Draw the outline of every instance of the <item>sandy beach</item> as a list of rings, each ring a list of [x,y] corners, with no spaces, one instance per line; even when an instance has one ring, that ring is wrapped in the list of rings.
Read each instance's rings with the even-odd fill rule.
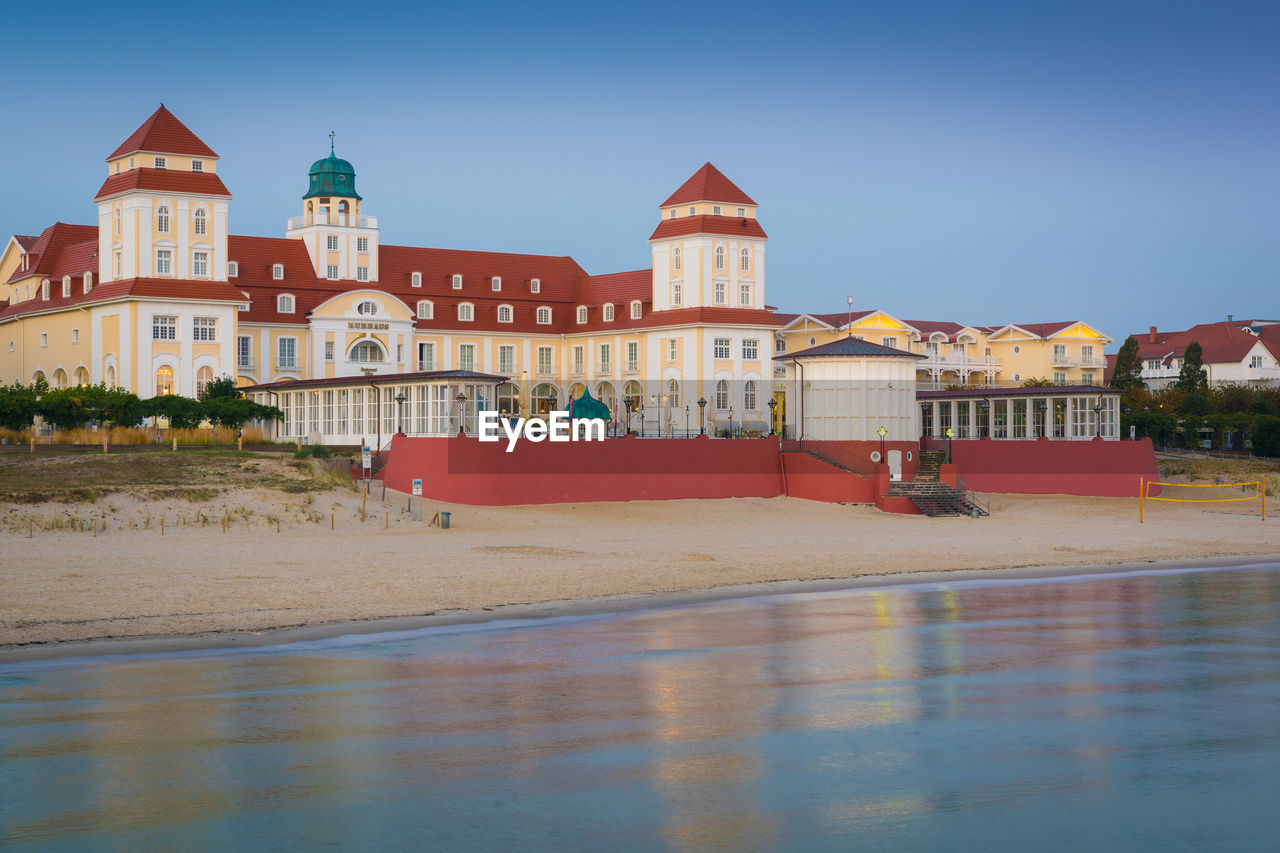
[[[342,489],[296,499],[266,490],[232,489],[203,504],[112,496],[87,505],[41,505],[9,508],[0,535],[0,660],[84,653],[86,640],[97,650],[105,639],[183,639],[183,645],[233,645],[285,629],[307,629],[307,636],[425,624],[424,620],[472,621],[508,614],[553,615],[577,607],[645,606],[692,594],[729,595],[766,589],[765,583],[825,581],[838,587],[858,578],[1040,566],[1095,567],[1121,563],[1280,554],[1280,522],[1259,519],[1257,505],[1150,504],[1140,526],[1136,499],[990,495],[991,518],[934,518],[885,514],[865,505],[830,505],[789,498],[592,504],[491,508],[425,504],[421,523],[405,512],[406,496],[374,491],[361,522],[362,494]],[[441,508],[453,512],[451,530],[430,526],[429,520]],[[100,515],[106,526],[96,534],[82,525]]]

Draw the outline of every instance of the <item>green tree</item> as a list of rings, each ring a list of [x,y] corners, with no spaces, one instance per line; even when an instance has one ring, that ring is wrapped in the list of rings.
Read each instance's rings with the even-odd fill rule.
[[[234,398],[218,397],[204,400],[202,406],[205,415],[211,422],[240,431],[246,423],[255,420],[275,420],[283,417],[283,413],[275,406],[265,406],[238,396]]]
[[[1261,457],[1280,457],[1280,417],[1269,415],[1259,415],[1256,419],[1251,436],[1254,454]]]
[[[1205,390],[1208,386],[1206,372],[1203,366],[1203,352],[1201,344],[1196,341],[1192,341],[1186,346],[1183,356],[1183,362],[1177,385],[1184,390],[1188,391]]]
[[[1021,383],[1021,387],[1050,387],[1054,384],[1050,379],[1039,377],[1032,377],[1025,380]]]
[[[1178,413],[1182,415],[1192,415],[1200,417],[1204,417],[1214,414],[1216,410],[1213,399],[1204,391],[1197,390],[1187,393],[1182,399],[1178,408]]]
[[[52,390],[42,395],[37,405],[37,410],[44,420],[59,430],[70,430],[84,427],[95,413],[91,403],[91,392],[86,388],[77,386]]]
[[[160,395],[143,401],[144,416],[163,417],[167,419],[171,428],[182,429],[190,429],[198,427],[205,417],[202,405],[199,401],[177,395]]]
[[[201,401],[217,399],[235,399],[242,396],[233,376],[224,375],[218,378],[206,383],[200,396]]]
[[[1143,387],[1143,381],[1141,377],[1141,361],[1138,342],[1134,336],[1130,335],[1123,343],[1117,355],[1110,382],[1111,387],[1122,390],[1126,390]]]
[[[25,386],[18,382],[11,386],[0,383],[0,427],[16,431],[22,431],[32,426],[37,410],[37,394],[34,386]]]

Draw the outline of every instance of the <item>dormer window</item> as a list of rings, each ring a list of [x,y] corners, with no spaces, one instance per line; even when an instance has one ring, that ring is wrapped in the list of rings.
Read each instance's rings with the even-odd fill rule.
[[[468,322],[473,321],[474,313],[474,306],[470,303],[459,303],[457,311],[459,321]]]
[[[603,307],[603,320],[606,322],[612,322],[615,318],[615,311],[613,303],[606,303]]]
[[[272,269],[272,278],[275,280],[283,280],[284,276],[284,268],[283,264],[273,264]]]
[[[87,294],[91,291],[93,284],[93,273],[90,271],[85,271],[83,278],[83,293]]]
[[[550,325],[552,321],[552,312],[550,307],[542,306],[537,308],[536,317],[536,322],[540,325]]]
[[[157,215],[156,228],[158,233],[164,234],[168,234],[170,230],[170,212],[168,207],[162,205],[157,210]]]
[[[357,304],[356,309],[357,314],[369,316],[376,315],[378,312],[378,307],[376,303],[371,301],[363,301]]]
[[[419,289],[422,285],[422,272],[413,272],[411,275],[411,286]]]
[[[502,288],[502,282],[501,277],[493,276],[491,281],[491,285],[492,291],[496,292],[500,292]]]
[[[204,172],[204,164],[202,160],[197,160],[193,159],[191,163],[191,172]]]
[[[586,306],[578,306],[576,311],[577,315],[577,324],[585,324],[588,320],[588,310]]]
[[[534,294],[540,293],[540,279],[536,278],[530,279],[530,292]]]
[[[745,218],[745,208],[739,207],[737,210],[737,218]]]
[[[452,289],[457,290],[461,290],[463,285],[463,276],[460,274],[454,274],[452,277]]]
[[[672,208],[669,212],[669,219],[673,219],[677,218],[677,213],[676,209]]]
[[[234,261],[229,261],[227,265],[227,273],[229,278],[234,278],[238,277],[238,262]]]
[[[642,304],[640,300],[633,300],[630,305],[630,315],[632,319],[640,319],[642,316]]]
[[[289,314],[294,313],[295,308],[294,297],[289,294],[280,294],[277,298],[277,313]]]
[[[43,279],[41,285],[41,297],[43,301],[48,301],[50,297],[50,283],[48,279]]]
[[[421,300],[417,302],[416,311],[418,319],[433,319],[433,303],[428,300]]]
[[[71,294],[71,279],[69,275],[62,278],[62,296],[65,298],[69,298]]]
[[[166,158],[158,156],[154,158],[154,168],[159,169],[166,169]]]
[[[499,305],[497,309],[497,321],[500,323],[508,324],[513,322],[513,309],[511,305],[507,305]]]

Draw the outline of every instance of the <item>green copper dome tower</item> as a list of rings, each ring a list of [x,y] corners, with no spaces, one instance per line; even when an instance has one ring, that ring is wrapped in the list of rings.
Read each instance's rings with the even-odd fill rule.
[[[310,187],[303,199],[319,197],[336,197],[360,200],[361,196],[355,190],[355,171],[350,162],[335,156],[333,145],[333,134],[330,134],[331,144],[331,151],[329,156],[314,163],[309,170]]]

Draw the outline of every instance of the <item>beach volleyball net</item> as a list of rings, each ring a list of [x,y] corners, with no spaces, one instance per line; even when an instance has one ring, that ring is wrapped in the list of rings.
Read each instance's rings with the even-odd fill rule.
[[[1140,522],[1144,520],[1147,502],[1158,502],[1213,505],[1205,508],[1229,514],[1248,515],[1260,515],[1262,520],[1266,520],[1266,482],[1264,478],[1256,481],[1218,484],[1200,484],[1168,483],[1156,481],[1143,481],[1140,488]]]

